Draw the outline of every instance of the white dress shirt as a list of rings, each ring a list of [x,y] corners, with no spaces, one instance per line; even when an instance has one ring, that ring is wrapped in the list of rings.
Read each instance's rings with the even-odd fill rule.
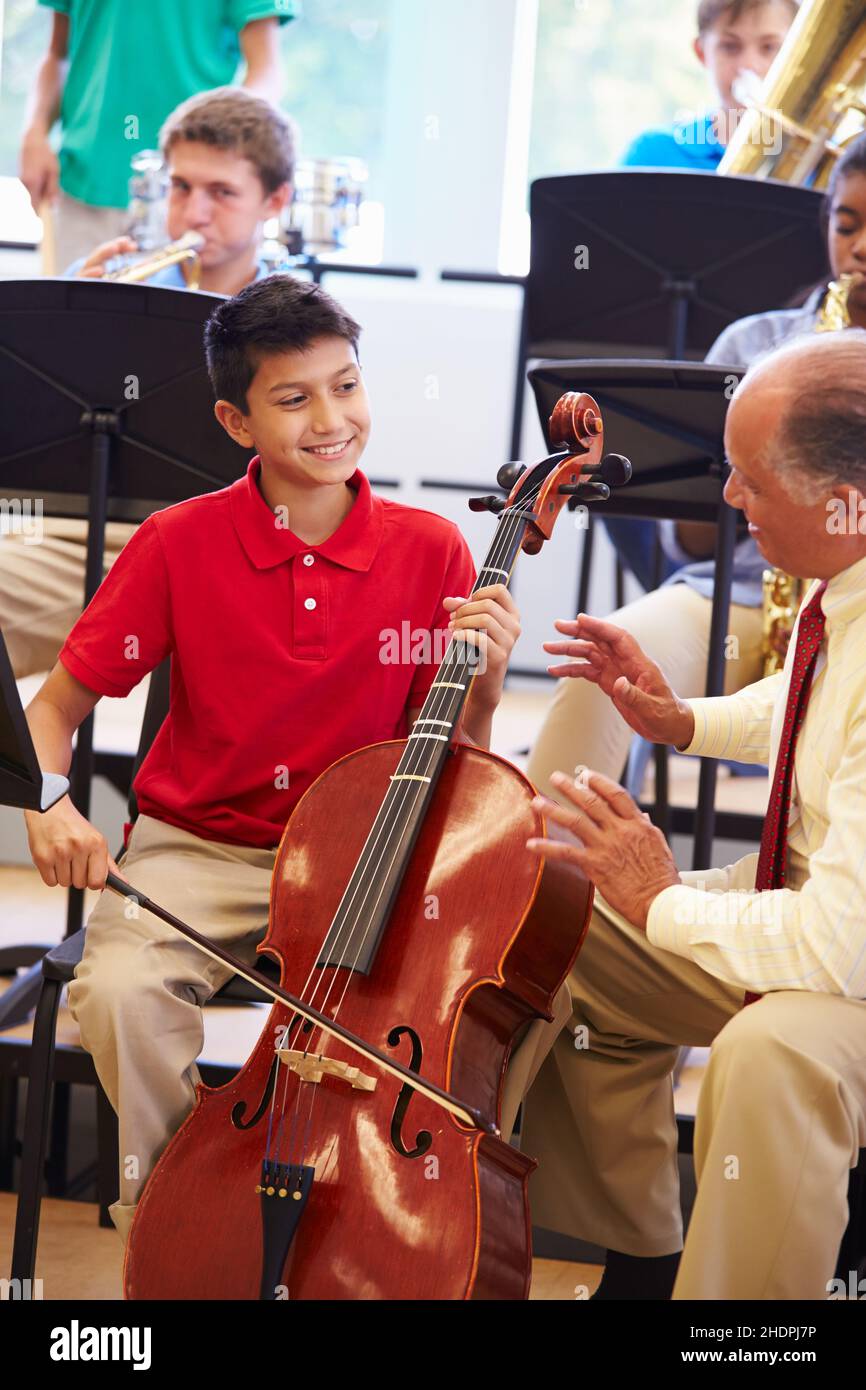
[[[658,894],[649,911],[647,934],[653,944],[692,960],[720,980],[760,993],[798,988],[866,999],[866,562],[865,558],[832,579],[823,599],[826,627],[805,719],[797,739],[788,836],[787,887],[757,894],[754,886],[759,855],[753,853],[727,868],[682,874],[682,882]],[[695,714],[695,736],[686,753],[775,766],[784,718],[796,641],[795,630],[784,671],[729,696],[688,701]],[[815,585],[806,596],[803,611],[817,589]]]

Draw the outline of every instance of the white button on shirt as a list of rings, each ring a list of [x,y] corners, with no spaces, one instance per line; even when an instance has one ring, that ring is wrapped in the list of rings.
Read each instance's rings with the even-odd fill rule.
[[[310,567],[315,564],[315,557],[311,555],[305,555],[303,562],[305,566]]]
[[[311,612],[315,611],[317,607],[317,603],[315,599],[310,598],[305,601],[305,609]]]

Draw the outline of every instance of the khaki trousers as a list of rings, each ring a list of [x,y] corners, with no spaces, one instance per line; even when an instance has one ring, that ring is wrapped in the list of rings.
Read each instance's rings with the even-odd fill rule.
[[[712,1048],[698,1106],[695,1137],[697,1194],[673,1296],[677,1299],[827,1299],[848,1217],[848,1176],[866,1142],[866,1001],[795,990],[770,994],[743,1010],[743,991],[713,978],[692,962],[657,948],[599,897],[588,934],[570,980],[573,1020],[549,1048],[553,1024],[535,1042],[543,1063],[524,1107],[522,1148],[541,1163],[529,1184],[534,1223],[626,1254],[654,1257],[683,1248],[672,1071],[682,1044]]]
[[[46,517],[33,537],[18,533],[0,533],[0,626],[16,679],[51,670],[68,635],[82,611],[85,587],[87,522]],[[136,528],[131,525],[110,522],[106,527],[104,574],[108,570]]]
[[[55,252],[56,266],[50,270],[43,270],[43,274],[63,275],[75,260],[88,256],[99,246],[127,233],[131,221],[128,208],[115,208],[90,205],[72,197],[61,190],[53,207]]]
[[[125,1240],[142,1188],[163,1149],[193,1107],[200,1075],[196,1063],[203,1044],[202,1004],[230,978],[232,971],[205,955],[169,927],[107,891],[88,919],[85,952],[69,990],[69,1007],[79,1026],[83,1045],[93,1057],[99,1078],[119,1118],[120,1200],[109,1209],[116,1228]],[[266,929],[275,851],[213,843],[144,815],[136,821],[120,868],[130,884],[245,961],[256,963],[256,948]],[[555,1024],[533,1023],[516,1053],[508,1075],[502,1109],[502,1133],[510,1136],[522,1094],[571,1012],[567,989],[559,997]]]
[[[634,736],[607,696],[596,686],[584,680],[568,678],[559,682],[529,762],[528,776],[543,794],[561,802],[563,795],[550,784],[550,775],[557,770],[570,774],[579,763],[619,781]],[[683,699],[705,695],[712,603],[682,583],[650,593],[610,616],[609,621],[631,633],[648,656],[661,667],[671,685]],[[762,609],[732,605],[728,625],[731,640],[726,668],[726,693],[732,693],[762,677]]]

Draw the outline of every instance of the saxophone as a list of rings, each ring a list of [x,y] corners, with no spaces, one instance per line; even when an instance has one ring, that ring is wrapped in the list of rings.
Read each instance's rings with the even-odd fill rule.
[[[811,581],[791,576],[779,569],[767,569],[763,575],[763,630],[762,651],[764,659],[764,677],[769,676],[783,669],[794,627],[807,589]],[[856,277],[850,274],[845,274],[829,285],[814,331],[818,333],[841,331],[852,326],[848,304],[849,296]]]

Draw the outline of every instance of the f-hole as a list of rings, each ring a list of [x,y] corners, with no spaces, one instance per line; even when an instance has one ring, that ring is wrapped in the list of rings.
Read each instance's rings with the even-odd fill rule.
[[[279,1059],[275,1054],[263,1093],[255,1112],[248,1121],[244,1121],[244,1116],[248,1107],[246,1101],[239,1101],[232,1109],[230,1118],[233,1126],[238,1130],[245,1131],[252,1129],[262,1120],[273,1095],[279,1068]],[[302,1023],[301,1017],[296,1015],[286,1031],[290,1034],[297,1025]],[[304,1020],[302,1032],[309,1033],[312,1029],[312,1024]]]
[[[415,1136],[415,1147],[409,1150],[404,1143],[402,1132],[404,1122],[409,1105],[415,1093],[413,1087],[407,1083],[401,1089],[395,1107],[390,1130],[391,1143],[398,1154],[407,1159],[415,1159],[424,1155],[432,1145],[433,1137],[429,1131],[422,1130]],[[405,1026],[393,1029],[388,1036],[388,1045],[393,1048],[397,1047],[404,1036],[408,1036],[412,1043],[412,1055],[408,1065],[411,1071],[420,1074],[423,1052],[420,1038],[412,1028]]]

